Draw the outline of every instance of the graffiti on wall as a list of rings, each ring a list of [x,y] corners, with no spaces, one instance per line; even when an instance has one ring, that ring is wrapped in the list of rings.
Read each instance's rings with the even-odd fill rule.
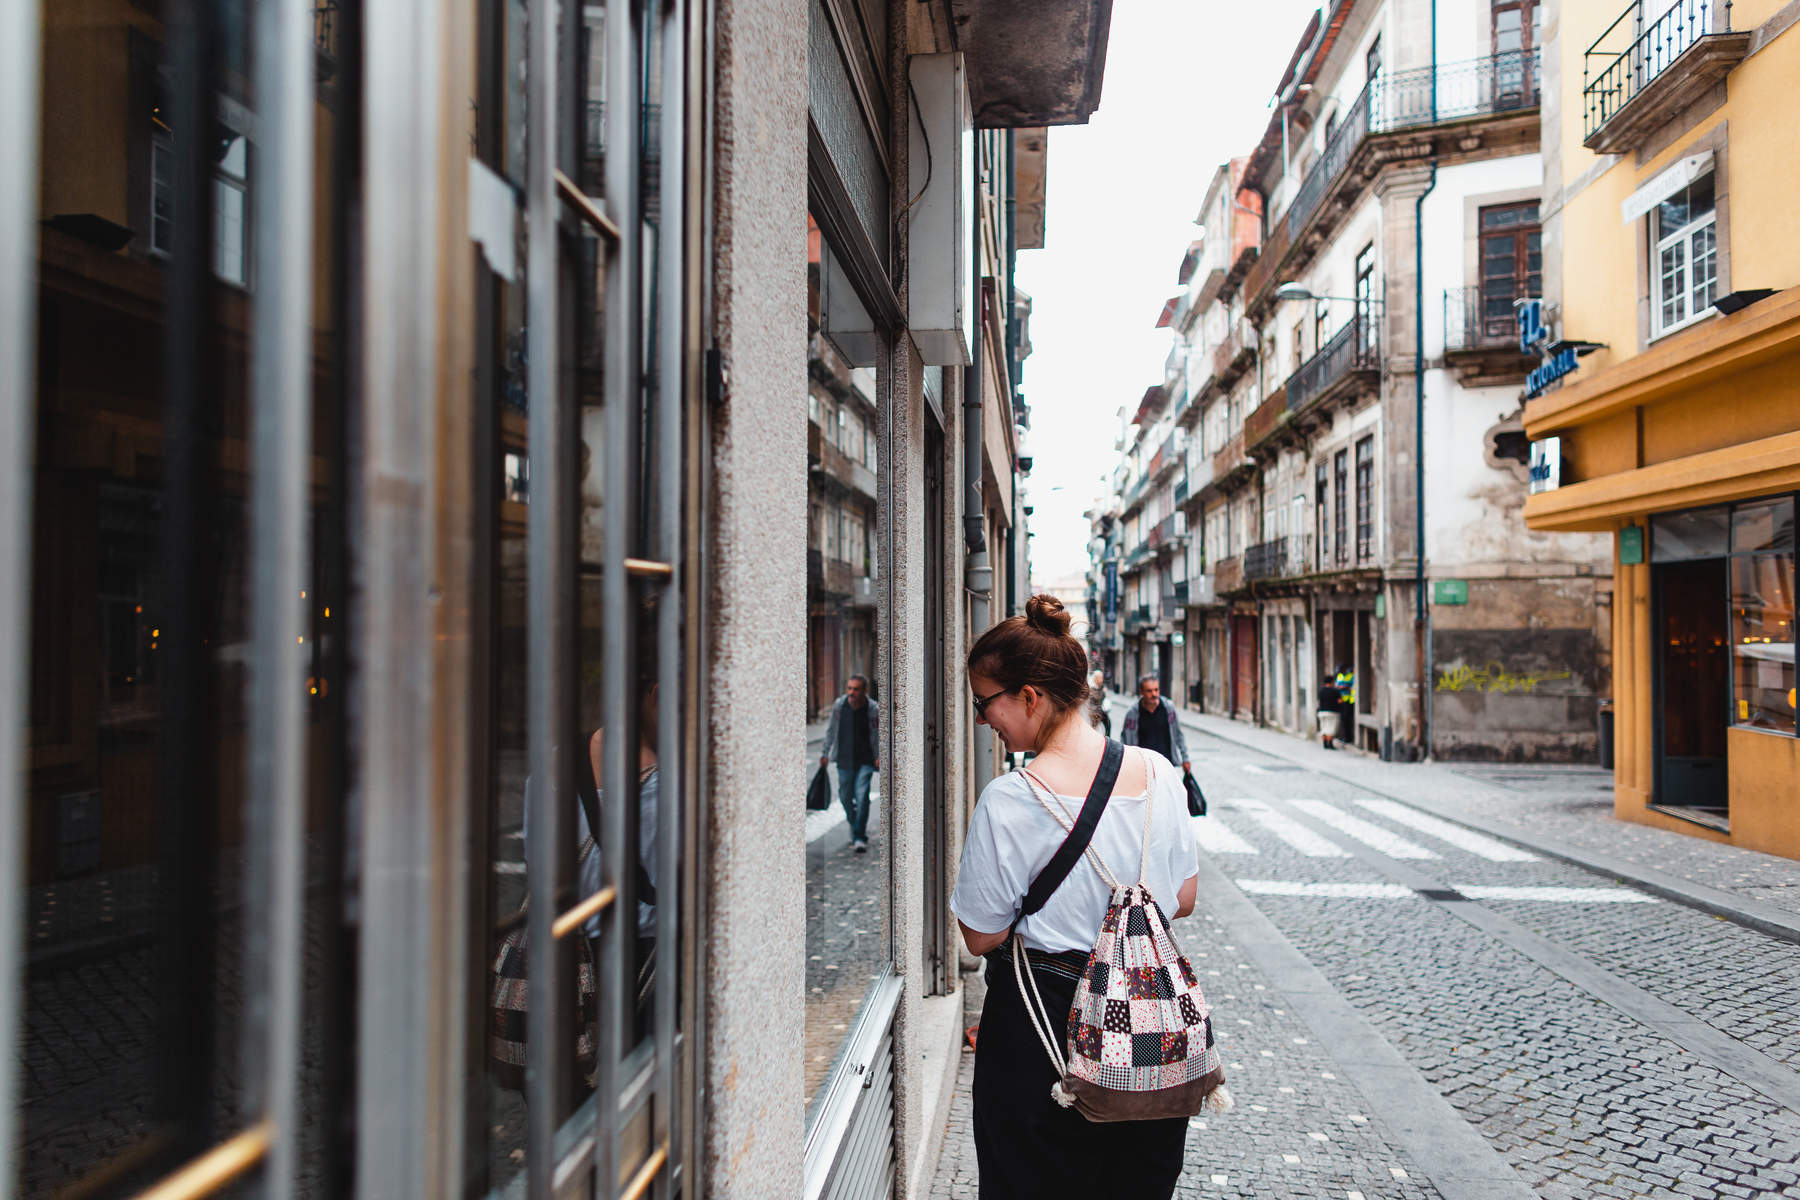
[[[1534,694],[1541,683],[1572,679],[1572,673],[1568,671],[1531,671],[1520,673],[1509,672],[1500,662],[1490,662],[1481,667],[1458,665],[1441,669],[1434,689],[1439,692],[1517,693]]]

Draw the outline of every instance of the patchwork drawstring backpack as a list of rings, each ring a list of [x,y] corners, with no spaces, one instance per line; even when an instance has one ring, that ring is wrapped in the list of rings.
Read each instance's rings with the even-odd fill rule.
[[[1146,753],[1147,784],[1140,866],[1136,885],[1122,885],[1091,846],[1092,836],[1118,773],[1124,747],[1109,739],[1099,774],[1079,817],[1074,823],[1046,787],[1028,771],[1023,772],[1035,795],[1069,835],[1061,849],[1033,884],[1021,915],[1034,913],[1068,874],[1076,858],[1085,856],[1111,890],[1111,900],[1067,1014],[1069,1054],[1064,1058],[1030,969],[1022,936],[1013,932],[1013,968],[1028,1016],[1060,1078],[1050,1091],[1055,1102],[1095,1122],[1130,1121],[1193,1116],[1206,1109],[1224,1113],[1233,1107],[1213,1035],[1209,1009],[1193,969],[1174,941],[1168,920],[1145,884],[1156,792],[1154,758]]]

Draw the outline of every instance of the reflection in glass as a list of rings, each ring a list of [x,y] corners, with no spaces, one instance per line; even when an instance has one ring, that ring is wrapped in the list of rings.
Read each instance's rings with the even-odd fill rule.
[[[241,1042],[267,980],[249,974],[245,948],[268,934],[246,918],[250,860],[247,786],[251,562],[248,341],[255,296],[231,286],[249,283],[257,243],[249,206],[257,162],[246,4],[193,5],[223,61],[210,78],[180,76],[171,4],[44,5],[41,187],[37,468],[35,481],[25,1011],[22,1039],[22,1195],[132,1194],[238,1130],[254,1112]],[[314,306],[298,315],[314,348],[310,526],[296,645],[305,646],[305,924],[300,1064],[302,1195],[343,1194],[338,1122],[347,1075],[335,965],[354,958],[342,925],[344,568],[341,222],[333,211],[343,153],[332,122],[357,115],[325,91],[315,107]],[[184,277],[198,294],[192,307],[176,301]],[[213,133],[184,142],[189,121]]]
[[[1796,733],[1795,557],[1789,552],[1735,556],[1731,561],[1731,639],[1735,724]]]
[[[877,631],[879,422],[875,327],[817,224],[808,218],[810,350],[807,390],[809,487],[807,569],[806,779],[825,771],[833,803],[807,817],[806,873],[807,967],[805,1082],[811,1119],[871,984],[889,966],[889,892],[882,752],[893,718],[879,694]]]
[[[1673,562],[1724,556],[1728,551],[1728,509],[1721,507],[1657,515],[1651,518],[1651,562]]]

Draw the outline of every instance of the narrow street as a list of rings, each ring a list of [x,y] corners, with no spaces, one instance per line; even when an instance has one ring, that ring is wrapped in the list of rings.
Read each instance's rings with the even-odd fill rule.
[[[1614,821],[1606,773],[1584,768],[1393,766],[1232,722],[1187,714],[1183,723],[1211,812],[1200,820],[1200,907],[1175,930],[1207,988],[1238,1108],[1192,1121],[1182,1195],[1280,1197],[1743,1197],[1800,1194],[1800,864]],[[966,1052],[933,1196],[974,1195],[977,1175],[967,1116],[973,1055]],[[1606,874],[1565,860],[1567,856],[1613,865]]]

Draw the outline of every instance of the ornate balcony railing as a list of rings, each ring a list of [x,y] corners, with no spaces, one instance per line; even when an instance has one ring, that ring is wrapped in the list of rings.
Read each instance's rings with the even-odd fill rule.
[[[1246,581],[1252,581],[1279,577],[1287,573],[1287,539],[1283,537],[1257,544],[1248,548],[1243,557],[1243,575]]]
[[[1591,137],[1683,55],[1711,35],[1731,33],[1731,0],[1677,0],[1652,22],[1644,24],[1644,5],[1634,0],[1583,55],[1584,136]]]
[[[1319,160],[1307,175],[1282,218],[1285,245],[1293,243],[1330,192],[1334,183],[1369,135],[1537,107],[1539,100],[1539,53],[1535,50],[1507,52],[1477,59],[1379,75],[1371,81],[1343,115]]]
[[[1285,385],[1288,411],[1297,414],[1306,410],[1328,393],[1358,374],[1378,373],[1380,368],[1380,345],[1381,307],[1371,302],[1363,302],[1355,316],[1340,329],[1321,350],[1309,359],[1289,377]]]
[[[1518,318],[1513,302],[1515,297],[1510,286],[1505,294],[1487,293],[1478,285],[1445,290],[1443,298],[1444,346],[1446,353],[1518,349]]]

